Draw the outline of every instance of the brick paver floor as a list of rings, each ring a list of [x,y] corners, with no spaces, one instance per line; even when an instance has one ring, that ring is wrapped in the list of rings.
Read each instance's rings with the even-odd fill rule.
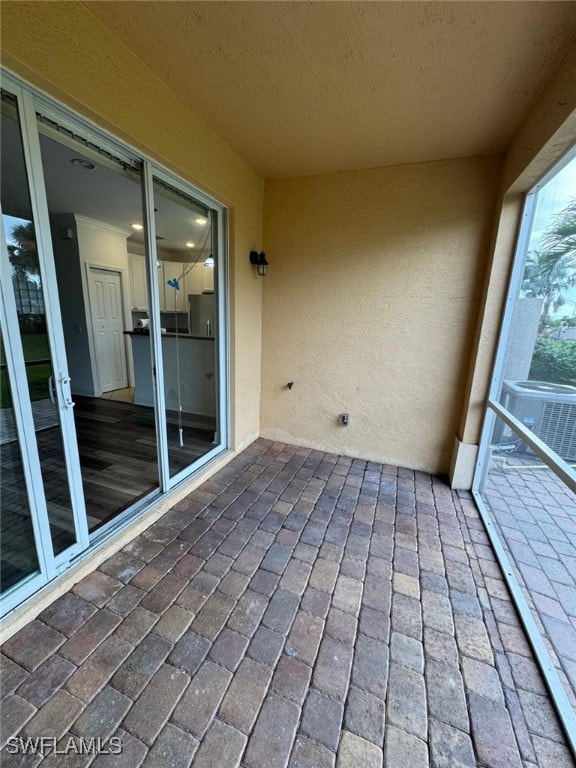
[[[57,766],[208,768],[298,768],[447,767],[556,768],[573,765],[565,741],[471,499],[451,492],[443,481],[425,474],[260,440],[5,643],[2,664],[4,738],[56,738],[59,755],[46,744],[42,767]],[[9,754],[22,741],[7,741],[1,765],[37,765],[43,757]],[[123,754],[79,755],[92,738],[92,746]]]
[[[494,522],[539,629],[574,708],[576,709],[576,496],[545,466],[538,467],[538,460],[504,454],[491,459],[483,496],[491,511]]]

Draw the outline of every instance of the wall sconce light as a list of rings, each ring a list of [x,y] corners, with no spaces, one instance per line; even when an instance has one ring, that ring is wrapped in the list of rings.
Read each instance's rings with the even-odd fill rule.
[[[257,271],[260,276],[265,276],[267,272],[267,267],[269,263],[266,258],[266,255],[263,251],[259,253],[255,251],[250,251],[250,263],[257,266]]]

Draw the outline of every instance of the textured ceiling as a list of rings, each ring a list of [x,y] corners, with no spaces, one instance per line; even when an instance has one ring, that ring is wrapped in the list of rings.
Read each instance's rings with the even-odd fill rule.
[[[576,44],[576,2],[213,2],[102,2],[98,0],[84,4],[261,174],[267,178],[504,152],[533,102],[555,70],[568,46]]]

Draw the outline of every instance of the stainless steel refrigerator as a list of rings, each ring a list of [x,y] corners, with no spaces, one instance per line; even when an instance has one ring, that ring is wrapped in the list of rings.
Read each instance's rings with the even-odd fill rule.
[[[215,300],[214,293],[204,293],[200,294],[188,294],[189,318],[189,331],[191,335],[213,337],[215,328],[214,324],[215,314]]]

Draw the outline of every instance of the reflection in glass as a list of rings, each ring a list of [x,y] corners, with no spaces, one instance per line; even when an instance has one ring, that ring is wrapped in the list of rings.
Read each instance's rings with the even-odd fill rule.
[[[22,465],[22,460],[15,423],[11,392],[6,365],[3,341],[0,335],[0,449],[2,469],[0,532],[0,591],[4,592],[38,569],[38,562]]]
[[[24,354],[29,394],[32,402],[32,410],[50,525],[55,555],[77,542],[70,494],[68,487],[59,413],[55,397],[54,382],[58,380],[53,369],[47,331],[42,276],[31,209],[21,136],[15,100],[2,91],[1,137],[2,177],[1,197],[4,227],[12,276],[12,282],[16,303],[18,325]]]
[[[157,444],[153,399],[143,408],[134,399],[135,364],[141,365],[151,377],[152,361],[150,353],[136,361],[133,355],[129,336],[142,318],[148,318],[148,288],[146,259],[144,253],[141,176],[139,165],[127,159],[121,159],[57,127],[39,114],[38,124],[66,353],[73,397],[76,432],[89,532],[95,531],[159,487]]]
[[[216,212],[207,209],[192,198],[155,179],[154,186],[154,201],[158,242],[161,325],[165,332],[162,337],[163,370],[170,476],[175,475],[212,449],[217,438],[217,383],[216,346],[218,337],[216,275]]]

